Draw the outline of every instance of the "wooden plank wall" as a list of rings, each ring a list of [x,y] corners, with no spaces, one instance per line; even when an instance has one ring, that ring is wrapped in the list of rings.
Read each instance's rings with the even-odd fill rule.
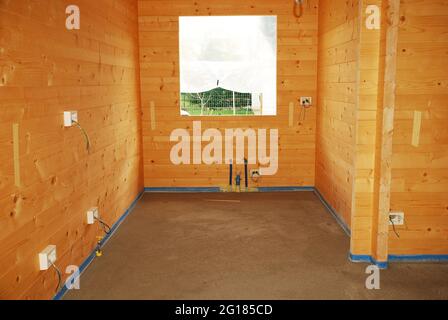
[[[356,101],[359,30],[358,17],[359,12],[357,0],[343,1],[320,0],[319,5],[319,58],[318,81],[318,99],[316,157],[316,187],[333,208],[338,212],[347,225],[351,226],[352,198],[355,173],[354,166],[355,162],[356,122]]]
[[[400,21],[395,79],[388,78],[392,73],[386,74],[386,49],[390,50],[387,35],[391,22],[391,8],[398,8],[398,4],[391,6],[391,1],[371,0],[357,0],[344,5],[320,0],[318,90],[316,186],[346,221],[351,218],[351,253],[356,254],[368,254],[381,261],[387,260],[387,254],[448,254],[447,199],[447,187],[448,157],[446,120],[448,86],[446,82],[447,68],[447,30],[448,0],[427,1],[409,0],[400,2]],[[344,118],[346,122],[353,117],[350,128],[354,128],[354,134],[346,135],[352,139],[346,153],[348,161],[339,167],[335,166],[342,157],[338,157],[339,139],[331,138],[344,131],[338,125]],[[404,227],[398,227],[399,239],[390,227],[385,225],[384,212],[389,206],[392,211],[405,211],[406,222]],[[368,30],[365,26],[367,5],[376,5],[382,9],[382,30]],[[388,123],[386,111],[392,106],[385,105],[384,94],[390,95],[393,87],[385,87],[385,81],[397,83],[393,102],[395,106],[393,127]],[[359,34],[343,41],[344,34],[350,34],[349,30],[356,30],[351,21],[358,9]],[[392,138],[392,171],[388,168],[390,159],[383,158],[390,152],[383,144]],[[355,53],[351,61],[347,58],[349,51],[341,45],[350,46]],[[341,197],[341,182],[345,182],[347,194]],[[356,70],[356,75],[347,71],[350,61]],[[337,106],[335,97],[343,97],[344,105]],[[329,110],[332,107],[339,111],[335,120]],[[348,74],[353,77],[343,82],[343,77]],[[384,183],[391,180],[389,192]],[[342,201],[349,203],[351,207],[339,205]],[[340,114],[349,110],[350,116]],[[347,84],[353,85],[352,91]],[[421,129],[419,119],[421,113]]]
[[[448,254],[448,84],[448,0],[419,1],[415,0],[401,1],[397,64],[397,88],[393,148],[391,209],[405,212],[405,227],[398,227],[400,239],[392,232],[389,233],[390,254]],[[421,129],[417,146],[412,146],[414,115],[415,111],[422,113]]]
[[[178,0],[174,1],[158,0],[140,0],[139,7],[141,83],[143,115],[143,138],[145,187],[200,186],[225,186],[228,182],[228,167],[224,165],[209,166],[201,165],[176,166],[171,164],[169,156],[170,150],[174,143],[169,142],[170,133],[176,128],[192,129],[192,120],[202,120],[202,128],[219,128],[223,133],[223,128],[279,128],[279,172],[274,176],[261,178],[259,185],[266,186],[313,186],[315,170],[315,108],[310,110],[305,121],[299,121],[299,109],[297,100],[301,96],[310,96],[316,99],[317,75],[317,0],[307,0],[303,18],[294,18],[292,10],[293,0],[249,0],[245,1],[235,0],[224,1],[218,0]],[[278,115],[274,117],[210,117],[205,118],[195,117],[184,118],[179,115],[179,59],[178,36],[178,17],[190,15],[278,15]],[[293,126],[289,128],[289,105],[292,101],[295,105],[293,117]],[[151,102],[154,102],[155,109],[153,123],[155,129],[151,131]]]
[[[86,226],[86,212],[89,207],[98,206],[103,219],[113,225],[142,189],[140,108],[139,95],[137,2],[129,0],[77,0],[81,13],[81,31],[68,31],[65,27],[65,8],[73,1],[57,0],[18,0],[10,1],[0,0],[0,253],[0,299],[45,299],[53,297],[57,280],[54,270],[39,272],[38,253],[51,243],[57,245],[57,264],[63,272],[67,265],[79,265],[95,247],[98,235],[102,234],[99,226]],[[87,154],[83,137],[77,128],[64,129],[62,112],[68,109],[79,110],[79,121],[86,129],[92,142],[91,153]],[[18,162],[13,161],[13,123],[18,129]],[[14,181],[15,164],[20,166],[20,183]]]

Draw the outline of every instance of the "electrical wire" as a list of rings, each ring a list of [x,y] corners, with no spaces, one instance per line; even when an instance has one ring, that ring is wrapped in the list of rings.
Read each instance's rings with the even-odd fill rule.
[[[303,105],[300,111],[299,117],[299,121],[305,121],[306,119],[306,109]]]
[[[89,153],[90,151],[90,145],[91,147],[90,139],[85,129],[76,121],[72,120],[72,123],[76,125],[81,131],[85,138],[86,142],[86,148]]]
[[[60,288],[61,282],[62,284],[62,274],[58,267],[53,263],[49,264],[54,268],[57,274],[58,278],[58,282],[55,292],[58,292]]]
[[[109,225],[101,219],[99,218],[95,218],[100,224],[105,234],[108,235],[111,233],[111,229]]]
[[[296,18],[301,18],[303,14],[303,1],[305,0],[294,0],[294,2],[293,13]]]
[[[306,116],[307,110],[311,108],[312,107],[311,105],[307,105],[301,104],[301,108],[299,116],[299,121],[304,121],[306,120]]]
[[[395,224],[391,216],[389,216],[389,219],[393,227],[393,230],[397,237],[400,238],[400,236],[396,229]]]

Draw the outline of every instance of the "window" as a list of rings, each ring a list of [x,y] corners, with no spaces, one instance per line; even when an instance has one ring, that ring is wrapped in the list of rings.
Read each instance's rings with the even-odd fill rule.
[[[188,116],[243,116],[276,115],[276,100],[277,26],[276,16],[208,16],[206,17],[180,17],[179,25],[180,31],[180,87],[181,93],[180,102],[181,114]]]

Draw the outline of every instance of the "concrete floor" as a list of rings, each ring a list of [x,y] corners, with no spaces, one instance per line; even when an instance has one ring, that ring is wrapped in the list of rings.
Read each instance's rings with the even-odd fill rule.
[[[286,299],[448,299],[448,264],[392,264],[389,269],[381,272],[381,290],[369,290],[365,288],[366,264],[355,264],[348,261],[349,239],[311,191],[291,193],[199,194],[145,194],[135,209],[104,248],[103,257],[96,259],[81,277],[81,290],[69,292],[64,299]]]

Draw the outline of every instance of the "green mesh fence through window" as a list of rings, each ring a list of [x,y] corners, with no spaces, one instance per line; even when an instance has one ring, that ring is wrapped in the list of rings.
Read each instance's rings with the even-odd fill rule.
[[[245,93],[235,92],[218,87],[209,91],[200,93],[181,93],[181,109],[184,115],[197,116],[206,116],[237,115],[254,115],[254,112],[252,108],[252,97],[251,93]]]

